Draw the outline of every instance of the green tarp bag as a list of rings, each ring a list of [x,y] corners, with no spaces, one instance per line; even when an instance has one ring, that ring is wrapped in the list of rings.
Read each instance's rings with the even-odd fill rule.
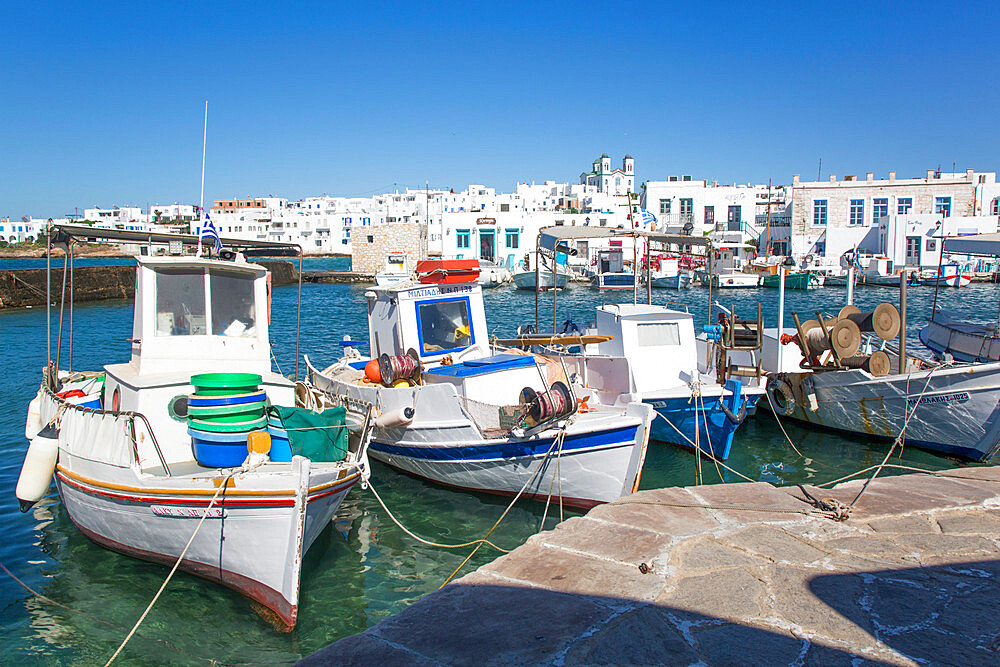
[[[303,408],[272,406],[267,410],[272,422],[277,418],[287,432],[292,455],[304,456],[315,462],[335,462],[345,460],[348,450],[348,432],[346,422],[346,407],[329,408],[319,413]]]

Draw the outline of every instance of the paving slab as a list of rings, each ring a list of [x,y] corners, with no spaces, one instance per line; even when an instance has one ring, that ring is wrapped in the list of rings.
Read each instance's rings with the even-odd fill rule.
[[[941,476],[921,474],[886,477],[872,482],[848,520],[839,522],[809,509],[801,490],[754,483],[646,491],[598,508],[529,539],[524,545],[456,581],[360,634],[337,642],[304,660],[305,665],[334,664],[693,664],[912,665],[932,663],[1000,664],[1000,529],[1000,467],[972,467]],[[806,488],[817,497],[852,501],[864,482],[855,481],[827,490]]]

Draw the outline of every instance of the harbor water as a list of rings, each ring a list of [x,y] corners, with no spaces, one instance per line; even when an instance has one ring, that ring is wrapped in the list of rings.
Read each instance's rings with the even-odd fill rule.
[[[177,573],[121,658],[129,664],[269,663],[294,660],[343,637],[360,632],[438,588],[466,558],[470,549],[448,550],[421,545],[396,528],[370,492],[356,487],[304,559],[299,626],[290,634],[277,634],[239,594],[184,573]],[[0,573],[0,663],[85,664],[107,661],[167,576],[167,568],[122,556],[92,544],[73,527],[54,490],[26,515],[19,514],[13,490],[26,447],[23,432],[26,405],[37,390],[46,356],[44,308],[0,311],[0,352],[7,368],[0,412],[0,520],[5,528],[0,563],[45,599],[31,594],[5,573]],[[784,424],[802,456],[788,446],[772,415],[762,409],[738,430],[728,465],[755,480],[781,484],[826,482],[881,462],[888,444]],[[504,510],[510,499],[441,488],[373,462],[372,482],[395,515],[412,531],[434,542],[459,543],[482,538]],[[321,368],[340,355],[340,338],[367,339],[363,285],[303,284],[300,351]],[[84,370],[128,359],[133,305],[129,300],[79,304],[74,318],[73,369]],[[518,324],[535,323],[534,294],[504,286],[484,293],[491,335],[512,336]],[[695,482],[695,455],[665,444],[651,443],[642,480],[642,488],[689,485]],[[281,371],[290,375],[295,369],[296,286],[274,289],[272,344]],[[996,312],[1000,291],[996,285],[978,284],[939,292],[938,307],[988,320]],[[594,307],[604,302],[632,300],[632,292],[599,292],[581,284],[558,293],[557,321],[592,322]],[[519,502],[490,538],[500,546],[512,549],[541,528],[544,505]],[[844,287],[786,293],[787,326],[795,310],[803,320],[813,318],[817,310],[836,313],[846,300]],[[753,316],[760,300],[768,327],[776,325],[777,289],[749,289],[712,294],[726,306],[734,303],[740,316]],[[930,315],[934,288],[916,286],[908,290],[909,351],[926,354],[915,335]],[[654,290],[654,302],[680,301],[689,307],[699,325],[708,321],[707,289],[696,288],[680,291]],[[942,469],[966,464],[908,447],[892,462],[921,468]],[[858,288],[854,303],[867,310],[883,301],[898,302],[898,288]],[[738,482],[737,476],[704,461],[702,467],[705,483]],[[552,326],[552,294],[539,296],[541,326]],[[461,571],[466,573],[498,556],[485,546]],[[307,260],[305,269],[345,268],[339,260]],[[559,519],[559,507],[550,507],[545,526],[551,528]],[[35,267],[35,263],[6,260],[2,268]],[[69,366],[70,349],[64,332],[62,367]]]

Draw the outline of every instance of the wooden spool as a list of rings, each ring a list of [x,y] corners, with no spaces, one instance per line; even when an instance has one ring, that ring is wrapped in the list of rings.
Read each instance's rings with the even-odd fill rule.
[[[827,325],[830,331],[829,341],[823,329],[816,320],[809,320],[802,325],[810,351],[815,354],[830,349],[830,342],[840,358],[856,356],[861,344],[861,333],[856,324],[849,320],[844,320],[833,322],[828,320]],[[831,322],[833,328],[829,328]]]
[[[874,377],[883,377],[889,374],[891,367],[890,357],[883,351],[879,350],[873,353],[869,356],[854,356],[842,358],[841,363],[848,368],[857,368],[862,369],[868,372]]]
[[[855,323],[862,332],[873,332],[880,338],[884,340],[891,340],[898,336],[901,324],[899,311],[895,306],[889,303],[881,303],[873,312],[865,313],[853,306],[846,306],[840,311],[839,320],[847,319]]]

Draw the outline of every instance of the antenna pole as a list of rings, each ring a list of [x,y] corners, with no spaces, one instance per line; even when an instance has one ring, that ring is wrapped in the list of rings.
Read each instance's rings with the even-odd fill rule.
[[[201,175],[201,184],[199,210],[199,222],[204,222],[204,191],[205,169],[205,160],[207,140],[207,123],[208,101],[205,101],[203,144],[202,166]],[[196,256],[201,256],[202,247],[201,238],[201,226],[199,223],[199,230]]]

